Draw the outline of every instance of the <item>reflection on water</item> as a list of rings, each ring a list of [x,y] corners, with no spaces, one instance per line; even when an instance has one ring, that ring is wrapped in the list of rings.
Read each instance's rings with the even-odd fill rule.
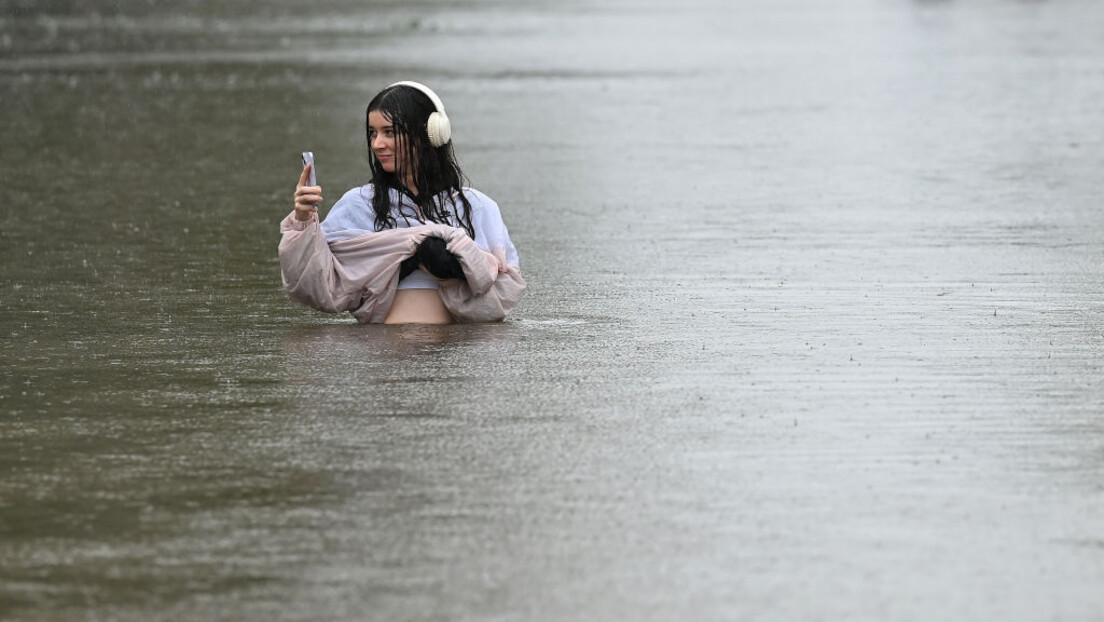
[[[487,344],[518,339],[520,330],[511,323],[434,325],[430,324],[366,325],[349,324],[319,324],[299,326],[289,329],[287,343],[290,351],[311,356],[321,351],[336,354],[350,347],[357,349],[355,355],[370,359],[381,355],[401,358],[426,352],[439,352],[439,349],[428,349],[421,346],[442,344],[457,347],[473,342]]]
[[[723,3],[420,2],[414,5],[344,1],[121,3],[96,0],[0,3],[0,171],[5,189],[0,238],[0,616],[6,619],[810,619],[1094,619],[1104,608],[1100,554],[1104,329],[1099,194],[1104,52],[1098,3],[837,2],[743,3],[737,16]],[[427,81],[446,98],[465,172],[502,206],[530,286],[516,313],[502,325],[364,326],[293,304],[280,289],[276,245],[303,149],[317,152],[329,198],[365,181],[362,109],[375,90],[400,78]]]

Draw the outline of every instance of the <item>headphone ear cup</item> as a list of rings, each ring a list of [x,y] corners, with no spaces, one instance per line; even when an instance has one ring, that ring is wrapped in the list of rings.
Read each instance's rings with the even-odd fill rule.
[[[445,114],[438,112],[434,112],[430,114],[427,123],[427,132],[432,146],[439,147],[448,143],[451,137],[451,125],[449,119]]]

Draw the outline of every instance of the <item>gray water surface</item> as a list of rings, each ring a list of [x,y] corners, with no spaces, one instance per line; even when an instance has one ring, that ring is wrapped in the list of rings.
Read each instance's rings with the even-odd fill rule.
[[[0,249],[0,618],[16,620],[1102,620],[1104,602],[1104,213],[1100,204],[1104,149],[1104,5],[1092,1],[924,1],[442,2],[25,2],[0,0]],[[401,78],[425,81],[442,95],[453,122],[457,152],[474,185],[499,201],[531,288],[504,325],[369,327],[293,304],[281,290],[276,253],[279,220],[289,212],[300,150],[315,150],[327,205],[364,180],[363,106],[378,89]]]

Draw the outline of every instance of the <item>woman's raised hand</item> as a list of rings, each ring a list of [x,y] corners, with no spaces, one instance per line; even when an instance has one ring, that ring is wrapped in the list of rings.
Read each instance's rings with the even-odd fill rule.
[[[301,221],[305,221],[310,219],[312,215],[317,213],[317,207],[322,201],[321,186],[307,186],[311,164],[307,164],[304,168],[295,191],[295,208],[296,218]]]

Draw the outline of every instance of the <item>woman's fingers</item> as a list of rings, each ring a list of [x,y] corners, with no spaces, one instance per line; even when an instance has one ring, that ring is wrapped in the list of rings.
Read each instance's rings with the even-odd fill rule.
[[[312,164],[306,164],[303,169],[294,194],[294,201],[296,216],[299,220],[309,220],[313,214],[317,212],[317,207],[323,199],[320,186],[307,186],[307,185]]]
[[[321,187],[317,186],[298,186],[295,192],[295,204],[297,208],[304,207],[313,207],[322,202],[323,198],[321,192]]]
[[[321,203],[322,199],[321,190],[321,186],[307,186],[308,181],[311,168],[311,164],[308,163],[303,169],[294,194],[294,201],[296,218],[302,221],[309,220],[317,210],[317,205]]]

